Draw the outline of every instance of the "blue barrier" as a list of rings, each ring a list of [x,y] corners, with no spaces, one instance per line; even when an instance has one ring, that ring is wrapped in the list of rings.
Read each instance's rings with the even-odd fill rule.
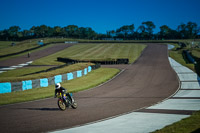
[[[67,73],[67,80],[72,80],[73,78],[73,73]]]
[[[88,66],[88,72],[91,72],[92,68],[91,66]]]
[[[0,83],[0,94],[5,93],[10,93],[11,91],[11,83],[7,82],[5,83]]]
[[[87,68],[85,68],[84,71],[84,75],[87,75],[88,71],[87,73]]]
[[[22,90],[25,90],[32,89],[32,80],[25,80],[27,81],[22,81]]]
[[[47,78],[31,80],[28,80],[20,82],[16,82],[10,83],[11,82],[0,83],[0,94],[5,93],[9,93],[15,91],[19,91],[23,90],[22,91],[34,88],[45,87],[46,87],[55,83],[59,83],[63,81],[61,80],[71,80],[77,77],[83,77],[81,76],[85,75],[89,74],[87,73],[92,71],[92,67],[90,66],[89,66],[83,70],[76,71],[74,72],[68,73],[65,75],[64,73],[64,76],[60,75],[55,75],[57,76]],[[64,79],[62,78],[65,77]]]
[[[77,71],[77,77],[81,77],[82,75],[82,70],[78,70],[80,71]]]
[[[53,76],[55,77],[55,84],[58,83],[62,82],[62,75]]]
[[[48,85],[48,79],[46,78],[42,79],[40,79],[40,87],[47,87]]]

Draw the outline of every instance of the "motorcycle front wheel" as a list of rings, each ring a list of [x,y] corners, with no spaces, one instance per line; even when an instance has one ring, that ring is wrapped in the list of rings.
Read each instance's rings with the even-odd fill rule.
[[[75,102],[70,106],[74,109],[78,108],[77,107],[77,103]]]
[[[62,99],[58,99],[58,105],[59,109],[63,111],[66,110],[66,106]]]

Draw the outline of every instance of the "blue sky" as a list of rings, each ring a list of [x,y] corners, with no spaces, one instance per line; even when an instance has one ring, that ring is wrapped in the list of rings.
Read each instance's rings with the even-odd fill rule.
[[[98,33],[105,33],[109,30],[115,30],[123,25],[127,25],[134,24],[136,29],[140,26],[142,22],[148,21],[152,21],[156,26],[155,32],[159,31],[159,27],[163,25],[168,25],[171,29],[176,29],[176,27],[182,23],[186,23],[190,21],[197,23],[200,27],[200,0],[0,0],[0,30],[7,29],[11,26],[15,25],[20,26],[21,29],[29,29],[33,26],[38,26],[44,24],[51,27],[58,26],[63,27],[69,25],[76,25],[80,27],[90,27]]]

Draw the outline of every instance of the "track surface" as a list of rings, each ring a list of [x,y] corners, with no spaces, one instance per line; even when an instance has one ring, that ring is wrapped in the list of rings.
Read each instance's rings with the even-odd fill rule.
[[[107,83],[102,86],[89,90],[80,92],[74,94],[75,98],[78,103],[78,107],[76,110],[72,109],[69,109],[65,111],[60,111],[57,106],[57,99],[52,98],[38,101],[31,102],[0,107],[0,132],[45,132],[54,130],[59,129],[67,128],[88,123],[129,112],[154,104],[168,97],[175,92],[178,88],[178,80],[175,73],[172,69],[168,61],[167,46],[163,45],[153,44],[148,44],[148,47],[144,51],[141,57],[134,64],[126,66],[125,70],[121,74],[111,81]],[[54,92],[54,88],[52,88],[52,93]]]
[[[32,61],[43,57],[57,52],[69,47],[73,45],[74,44],[66,44],[62,43],[64,44],[56,44],[53,46],[46,48],[45,49],[33,52],[30,54],[30,58],[29,59],[27,55],[25,55],[21,56],[12,58],[7,60],[0,61],[0,67],[11,66],[16,65],[30,61]]]

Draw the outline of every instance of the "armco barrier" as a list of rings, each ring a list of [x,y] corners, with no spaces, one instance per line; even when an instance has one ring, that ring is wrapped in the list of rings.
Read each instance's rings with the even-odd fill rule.
[[[68,80],[70,80],[74,79],[78,77],[83,77],[81,76],[86,75],[93,70],[98,68],[100,67],[99,63],[98,65],[89,66],[86,68],[85,69],[60,75],[57,75],[53,77],[46,78],[40,79],[28,80],[20,82],[10,82],[0,83],[0,94],[4,93],[8,93],[12,92],[21,91],[27,90],[35,88],[46,87],[50,85]]]

